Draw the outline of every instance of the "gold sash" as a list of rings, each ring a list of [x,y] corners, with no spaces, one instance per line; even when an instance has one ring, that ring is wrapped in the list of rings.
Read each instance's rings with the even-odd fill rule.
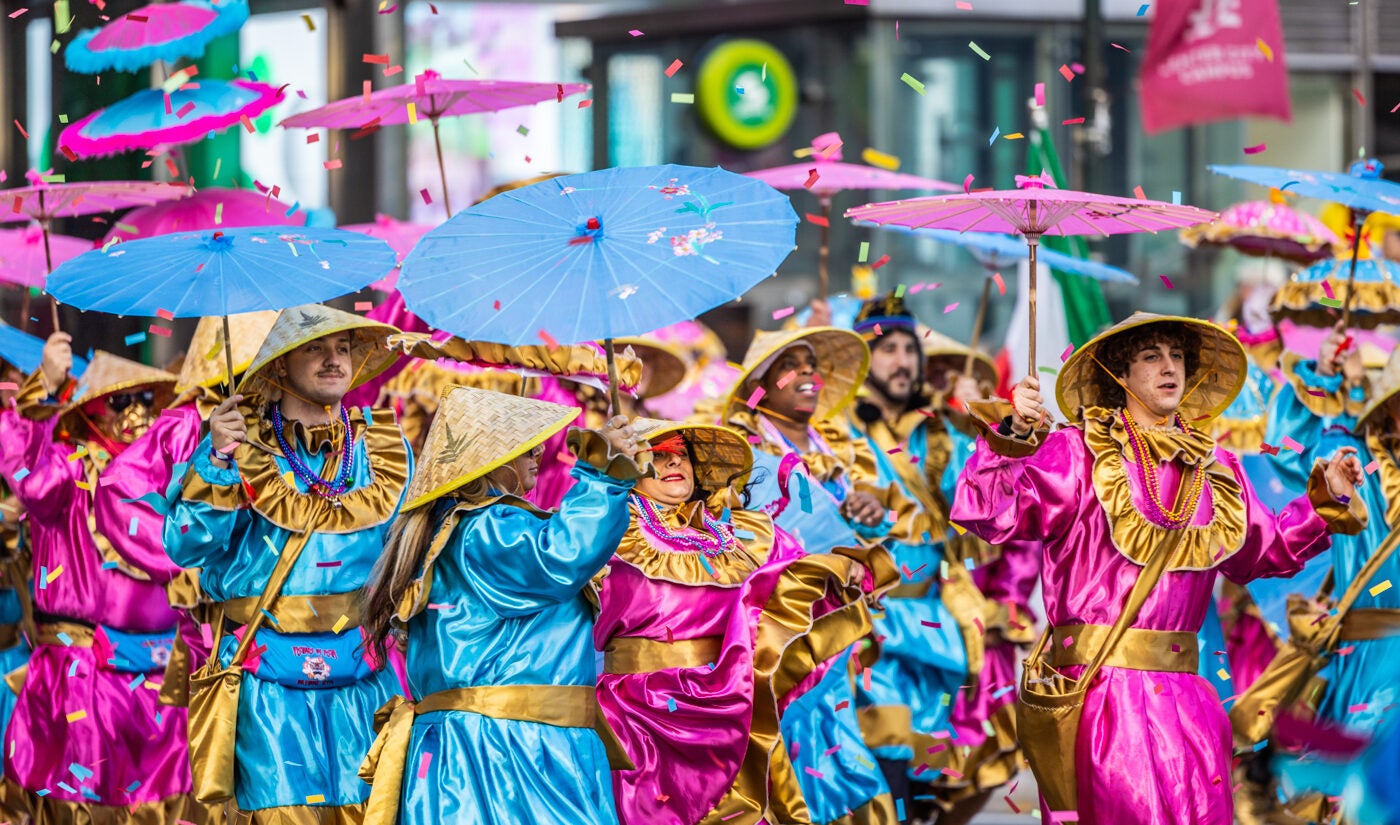
[[[1343,618],[1338,640],[1342,642],[1361,641],[1372,641],[1400,635],[1400,609],[1366,608],[1350,610]]]
[[[604,650],[604,672],[611,674],[629,674],[650,673],[673,668],[700,668],[717,662],[722,648],[722,638],[718,636],[701,637],[667,643],[646,638],[621,636],[610,639]]]
[[[1117,645],[1108,649],[1101,666],[1145,671],[1193,673],[1198,671],[1199,658],[1197,634],[1186,631],[1163,631],[1128,627]],[[1078,665],[1089,665],[1105,646],[1112,628],[1104,625],[1077,624],[1054,627],[1048,658],[1052,666],[1059,668]]]
[[[360,624],[363,593],[355,592],[326,595],[282,596],[274,599],[266,609],[277,632],[294,634],[334,632],[342,618],[347,619],[341,628],[356,627]],[[241,626],[250,624],[258,610],[259,597],[245,597],[221,602],[225,618]]]
[[[394,696],[376,712],[374,720],[377,736],[359,770],[360,779],[373,784],[363,825],[393,825],[397,819],[404,772],[414,718],[418,715],[442,711],[470,712],[493,718],[537,723],[569,728],[606,728],[606,722],[597,709],[595,687],[589,686],[534,685],[488,685],[446,690],[431,694],[416,703],[407,702],[402,696]],[[606,745],[612,736],[609,728],[606,735],[599,729]]]
[[[95,629],[87,625],[62,621],[57,622],[37,624],[35,644],[58,645],[70,647],[89,648],[93,646]],[[62,634],[68,638],[61,638],[59,634]]]

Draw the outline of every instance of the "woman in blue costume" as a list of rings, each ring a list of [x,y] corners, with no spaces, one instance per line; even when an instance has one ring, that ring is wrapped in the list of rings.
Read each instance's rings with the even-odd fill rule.
[[[1285,368],[1290,384],[1279,391],[1270,424],[1271,436],[1288,435],[1302,446],[1301,452],[1279,451],[1286,471],[1295,470],[1299,462],[1328,457],[1344,446],[1356,447],[1360,462],[1371,471],[1359,491],[1370,517],[1366,529],[1358,536],[1335,536],[1331,550],[1334,576],[1333,594],[1340,597],[1368,559],[1400,522],[1400,370],[1400,352],[1393,353],[1380,383],[1368,394],[1360,356],[1355,347],[1344,348],[1346,338],[1339,326],[1321,344],[1318,361],[1285,360]],[[1335,656],[1322,675],[1329,681],[1318,711],[1320,719],[1341,723],[1348,731],[1378,736],[1391,726],[1395,705],[1400,702],[1400,587],[1383,585],[1400,583],[1400,554],[1394,554],[1376,571],[1343,623],[1339,644],[1348,654]]]
[[[742,371],[726,403],[726,424],[748,435],[755,452],[751,507],[769,512],[776,524],[799,539],[809,554],[825,553],[882,539],[898,526],[906,538],[913,532],[913,504],[890,485],[879,486],[874,457],[865,443],[851,440],[849,427],[840,416],[861,385],[869,365],[869,349],[854,332],[827,327],[757,333],[744,360]],[[822,665],[781,700],[781,731],[813,823],[893,823],[899,817],[887,782],[861,732],[849,666],[860,669],[873,665],[876,648],[853,632],[859,625],[852,623],[852,637],[822,658]]]
[[[377,670],[362,655],[359,594],[380,554],[411,471],[411,456],[391,413],[342,407],[346,391],[386,367],[392,357],[381,343],[395,329],[321,305],[283,309],[245,375],[239,391],[210,415],[210,433],[198,445],[164,524],[165,549],[177,566],[202,568],[200,586],[224,617],[211,628],[219,663],[227,666],[285,547],[305,536],[305,545],[255,635],[257,655],[245,661],[237,709],[233,821],[257,823],[359,823],[368,791],[356,772],[373,739],[373,714],[395,691],[392,673]],[[192,745],[204,726],[191,722]]]
[[[577,409],[484,390],[456,386],[443,399],[425,442],[422,462],[366,600],[370,647],[391,659],[406,636],[408,704],[397,697],[380,711],[380,734],[361,771],[374,784],[365,825],[494,825],[548,823],[615,825],[617,818],[595,696],[594,612],[588,584],[611,558],[630,522],[628,496],[641,472],[634,460],[638,443],[624,417],[615,417],[599,431],[572,429],[567,443],[578,460],[572,472],[575,482],[557,512],[540,511],[522,498],[534,487],[542,443],[576,419]]]

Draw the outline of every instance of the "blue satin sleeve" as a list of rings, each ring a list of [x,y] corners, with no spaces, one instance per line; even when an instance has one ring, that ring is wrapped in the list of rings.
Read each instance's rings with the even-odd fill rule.
[[[1305,490],[1314,459],[1324,447],[1324,433],[1335,427],[1353,430],[1356,424],[1355,417],[1344,412],[1337,417],[1323,416],[1308,408],[1299,397],[1297,387],[1291,382],[1285,382],[1278,389],[1273,398],[1266,429],[1265,442],[1281,448],[1270,459],[1279,477],[1287,488],[1297,491]],[[1342,375],[1322,376],[1315,371],[1315,361],[1300,361],[1292,366],[1292,373],[1305,388],[1333,396],[1341,389]],[[1303,447],[1300,452],[1282,446],[1286,436]]]
[[[571,472],[576,481],[554,516],[544,521],[528,511],[513,507],[492,507],[463,523],[455,538],[461,569],[470,588],[500,616],[522,616],[573,598],[610,559],[629,524],[629,510],[624,503],[635,482],[613,479],[581,461]]]

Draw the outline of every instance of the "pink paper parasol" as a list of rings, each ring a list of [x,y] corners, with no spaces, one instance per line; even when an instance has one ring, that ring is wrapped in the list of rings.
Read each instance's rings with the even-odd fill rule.
[[[162,2],[141,7],[115,18],[102,27],[81,32],[64,49],[65,64],[71,70],[88,74],[97,74],[112,69],[133,73],[157,61],[171,62],[184,58],[197,58],[203,55],[206,46],[216,38],[236,32],[249,17],[248,0],[185,0],[185,2]]]
[[[1037,249],[1041,235],[1095,235],[1105,237],[1117,234],[1172,230],[1213,220],[1217,214],[1194,207],[1140,199],[1116,198],[1078,191],[1054,189],[1048,173],[1038,177],[1016,176],[1018,190],[993,190],[870,204],[848,210],[845,217],[881,225],[894,225],[909,228],[934,228],[967,231],[1022,234],[1030,248],[1029,287],[1030,332],[1028,359],[1032,372],[1035,368]]]
[[[127,241],[181,231],[273,225],[305,226],[307,218],[306,212],[299,211],[288,214],[292,207],[272,197],[249,190],[221,188],[210,188],[195,193],[185,198],[135,209],[125,215],[105,236],[104,241]]]
[[[239,123],[241,119],[255,117],[283,100],[282,90],[264,83],[241,80],[228,81],[204,80],[186,83],[168,95],[160,89],[143,90],[72,123],[61,132],[58,141],[59,147],[83,158],[110,155],[128,151],[184,144],[202,139],[211,133]]]
[[[960,189],[955,184],[896,172],[877,167],[842,162],[841,141],[838,133],[830,132],[813,139],[810,160],[806,162],[745,173],[781,190],[809,189],[819,200],[822,217],[819,259],[820,297],[824,300],[828,294],[829,272],[829,222],[832,196],[841,191],[881,189],[910,189],[955,192]]]
[[[137,206],[145,206],[185,196],[190,191],[186,185],[131,181],[106,181],[50,184],[42,183],[0,191],[0,223],[31,220],[38,223],[45,242],[46,269],[51,272],[54,264],[50,241],[52,219],[110,212]],[[21,327],[27,329],[29,292],[25,291],[23,301]],[[52,320],[56,331],[59,327],[58,306],[51,301]],[[31,178],[37,180],[37,175],[31,174]]]
[[[1281,200],[1275,201],[1248,201],[1235,204],[1225,209],[1215,221],[1181,230],[1182,242],[1193,248],[1201,245],[1228,246],[1248,255],[1259,257],[1275,257],[1305,265],[1333,257],[1341,243],[1335,234],[1318,218],[1291,208]]]
[[[48,251],[46,255],[43,229],[37,224],[32,224],[21,229],[10,229],[0,230],[0,280],[21,286],[42,288],[50,268],[48,264],[50,258],[55,266],[95,247],[92,241],[65,235],[51,234],[48,239]]]
[[[349,97],[285,119],[279,125],[286,128],[372,129],[382,125],[408,124],[424,118],[432,123],[445,204],[449,217],[452,213],[439,132],[440,118],[498,111],[553,100],[560,102],[566,97],[586,91],[589,84],[478,80],[445,80],[436,71],[428,70],[409,83],[363,95]]]
[[[342,229],[363,233],[385,241],[396,252],[398,264],[402,264],[403,260],[422,236],[433,228],[427,225],[404,222],[383,214],[376,214],[375,222],[342,226]],[[396,267],[382,279],[371,285],[375,289],[385,292],[394,291],[400,269]]]

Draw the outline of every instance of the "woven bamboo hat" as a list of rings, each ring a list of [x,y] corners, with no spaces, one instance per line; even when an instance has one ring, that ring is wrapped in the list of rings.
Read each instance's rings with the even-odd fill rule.
[[[188,347],[175,387],[175,394],[179,395],[198,387],[212,387],[228,381],[226,362],[222,352],[224,347],[222,317],[212,316],[200,319]],[[278,316],[275,309],[231,315],[228,319],[230,337],[232,341],[235,374],[245,371],[253,360],[261,343],[267,336]]]
[[[966,369],[966,361],[969,354],[973,354],[973,376],[979,384],[995,387],[999,384],[999,374],[994,361],[986,353],[979,351],[974,353],[970,347],[952,338],[921,325],[917,330],[921,343],[926,365],[926,371],[929,376],[939,376],[949,371],[961,373]]]
[[[1236,337],[1215,323],[1195,318],[1136,312],[1127,319],[1107,329],[1075,351],[1059,370],[1056,395],[1060,410],[1069,416],[1085,406],[1102,406],[1096,378],[1104,370],[1095,360],[1105,346],[1111,346],[1115,338],[1130,330],[1154,324],[1177,324],[1191,327],[1200,337],[1199,365],[1195,373],[1185,377],[1186,392],[1178,411],[1186,421],[1193,422],[1217,416],[1227,408],[1244,386],[1247,372],[1247,355]]]
[[[1357,432],[1362,431],[1369,423],[1376,423],[1377,414],[1383,410],[1391,400],[1400,394],[1400,347],[1397,347],[1390,355],[1379,378],[1375,380],[1373,392],[1357,423]]]
[[[730,487],[741,488],[746,484],[751,471],[753,458],[751,448],[743,436],[731,429],[719,426],[644,418],[636,418],[631,425],[639,439],[654,443],[665,439],[674,434],[680,434],[690,447],[697,486],[712,492]]]
[[[687,373],[687,363],[680,351],[672,345],[644,337],[613,339],[615,352],[622,353],[630,346],[645,367],[648,375],[644,388],[639,387],[639,397],[646,399],[663,395],[675,389],[684,379]]]
[[[91,401],[116,393],[139,387],[152,387],[169,399],[176,376],[168,372],[102,351],[97,351],[86,370],[80,378],[71,398],[62,409],[62,413],[79,408]]]
[[[869,368],[870,352],[862,337],[853,331],[831,327],[809,327],[787,330],[757,332],[742,363],[740,374],[726,401],[726,411],[745,406],[754,389],[761,381],[769,368],[781,353],[794,345],[803,344],[811,347],[815,353],[820,375],[825,382],[818,396],[813,420],[821,421],[846,408],[863,384]]]
[[[407,502],[401,510],[407,511],[430,503],[510,462],[533,449],[574,421],[580,413],[576,408],[471,387],[453,386],[443,394],[406,494]]]
[[[278,385],[263,373],[272,362],[302,345],[330,334],[347,331],[351,333],[352,389],[370,380],[392,364],[398,355],[382,346],[387,336],[399,332],[395,327],[320,304],[309,304],[281,310],[244,374],[237,392],[269,398]]]

